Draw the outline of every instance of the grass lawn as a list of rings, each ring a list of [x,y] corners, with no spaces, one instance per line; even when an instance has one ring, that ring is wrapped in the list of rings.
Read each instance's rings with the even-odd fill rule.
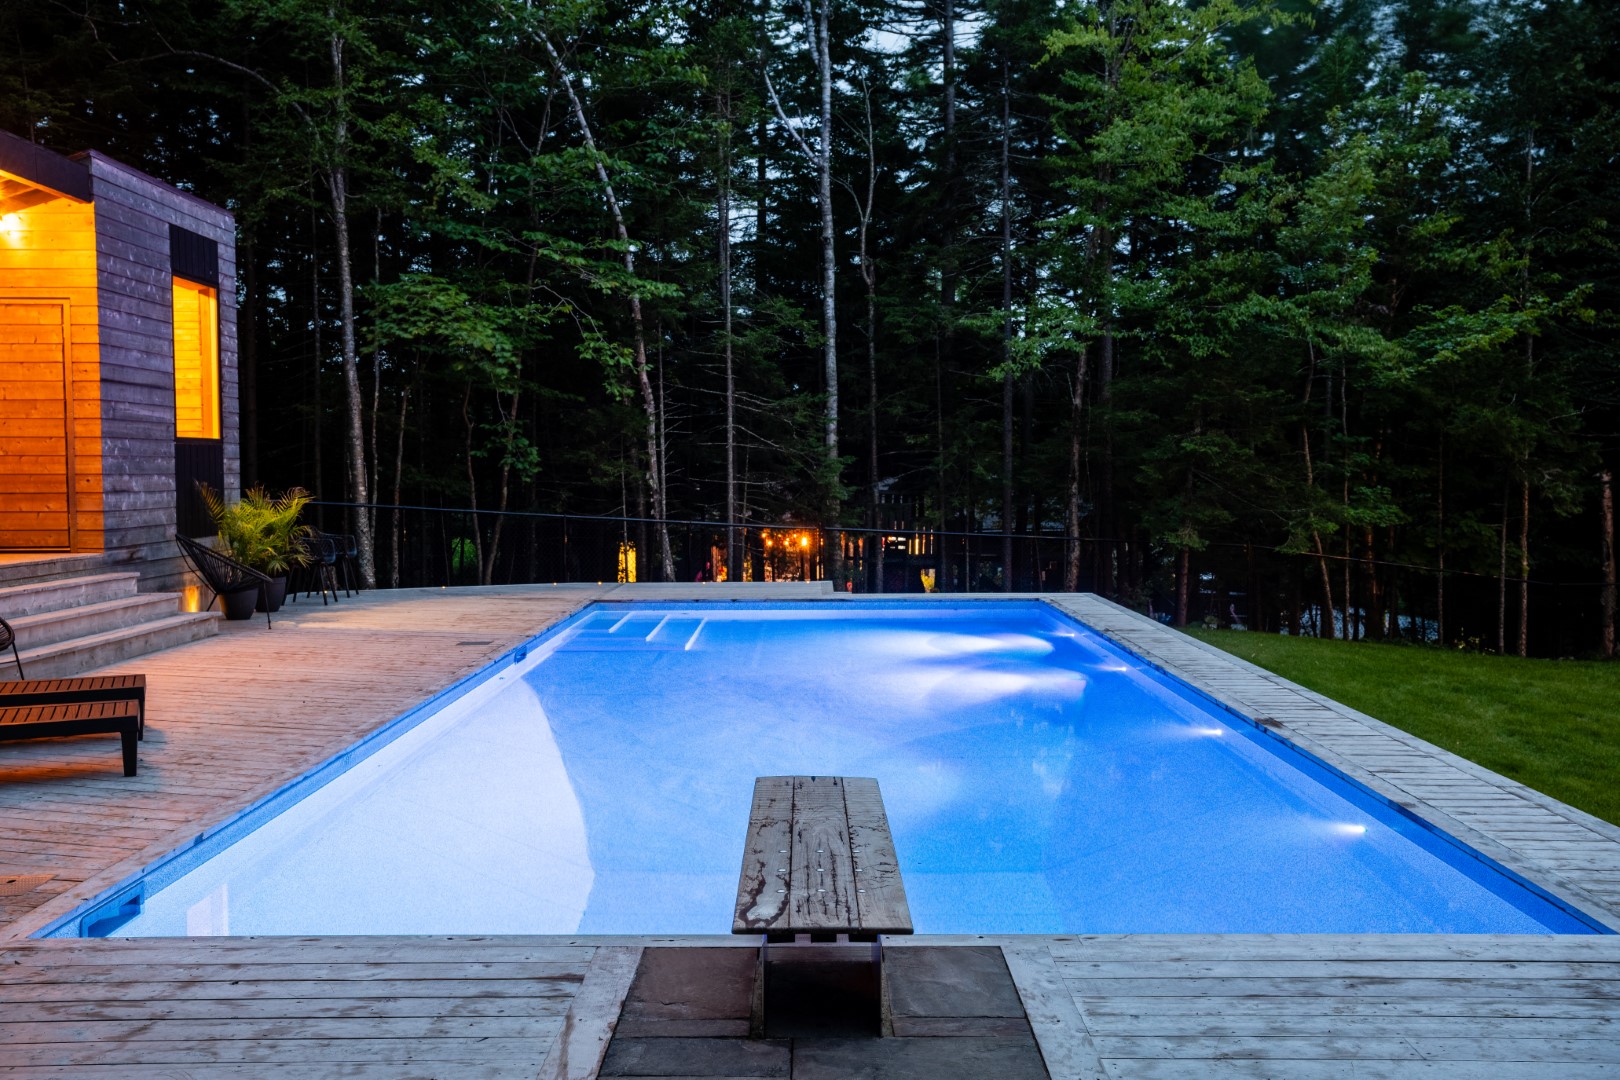
[[[1620,663],[1513,658],[1398,645],[1332,641],[1245,632],[1189,629],[1195,637],[1610,822],[1620,824]]]

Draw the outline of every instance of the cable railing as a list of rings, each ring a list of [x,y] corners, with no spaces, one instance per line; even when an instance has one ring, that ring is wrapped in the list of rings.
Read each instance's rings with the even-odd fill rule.
[[[318,524],[329,531],[351,531],[355,513],[373,513],[378,584],[401,587],[562,582],[832,581],[843,591],[882,593],[1052,591],[1060,588],[1071,540],[1061,535],[847,527],[832,528],[810,523],[718,522],[668,518],[661,521],[670,538],[670,566],[663,566],[659,519],[328,502],[311,503]]]
[[[320,528],[352,533],[356,514],[367,511],[374,518],[376,582],[385,588],[542,583],[831,581],[837,590],[865,594],[1062,592],[1069,561],[1077,563],[1078,591],[1098,593],[1168,623],[1184,613],[1176,551],[1137,541],[1043,533],[826,526],[805,522],[723,522],[665,518],[671,560],[665,568],[657,518],[323,502],[310,504]],[[1327,637],[1400,641],[1508,653],[1518,651],[1521,584],[1519,580],[1388,561],[1289,553],[1234,542],[1187,553],[1184,617],[1189,624]],[[1528,599],[1530,655],[1593,656],[1601,639],[1603,587],[1591,583],[1523,582]]]

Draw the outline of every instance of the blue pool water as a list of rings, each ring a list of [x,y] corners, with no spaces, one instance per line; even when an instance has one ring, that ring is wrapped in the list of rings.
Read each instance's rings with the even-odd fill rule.
[[[1569,933],[1603,929],[1255,727],[1136,662],[1104,639],[1036,602],[962,604],[603,605],[237,842],[146,896],[139,914],[113,931],[119,935],[382,933],[727,933],[754,776],[798,773],[876,776],[885,800],[918,933],[1325,932]]]

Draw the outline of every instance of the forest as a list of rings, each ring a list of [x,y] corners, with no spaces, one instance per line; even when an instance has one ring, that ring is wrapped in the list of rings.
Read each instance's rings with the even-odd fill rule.
[[[559,520],[609,546],[607,573],[654,581],[820,574],[853,591],[1087,589],[1168,620],[1543,655],[1614,656],[1616,577],[1612,475],[1620,445],[1620,167],[1620,4],[1579,0],[12,0],[0,7],[0,128],[65,153],[93,147],[229,208],[237,216],[243,484],[308,488],[358,536],[363,573],[378,584],[440,583],[411,562],[411,538],[471,521],[438,559],[468,581],[594,577],[601,562],[537,560]],[[816,546],[816,566],[768,561],[771,537]]]

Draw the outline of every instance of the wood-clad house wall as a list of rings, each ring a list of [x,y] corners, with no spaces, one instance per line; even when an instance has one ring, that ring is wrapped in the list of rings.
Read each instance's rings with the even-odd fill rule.
[[[59,195],[0,215],[0,428],[0,544],[11,548],[98,551],[103,549],[102,442],[98,347],[97,254],[94,205]]]
[[[234,221],[228,212],[93,151],[84,156],[90,171],[96,221],[97,280],[100,310],[100,391],[105,549],[116,558],[139,559],[143,589],[175,588],[184,581],[185,569],[174,542],[177,499],[176,474],[173,287],[170,225],[217,242],[221,438],[223,446],[225,493],[232,498],[240,491],[239,420],[237,371]]]

